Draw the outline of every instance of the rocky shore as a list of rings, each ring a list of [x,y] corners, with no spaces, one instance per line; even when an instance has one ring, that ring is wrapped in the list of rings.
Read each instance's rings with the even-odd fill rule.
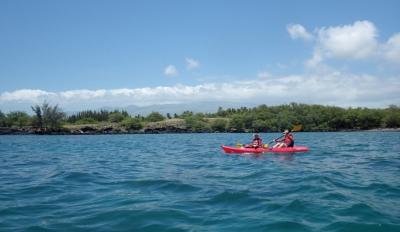
[[[32,134],[43,135],[84,135],[107,134],[146,134],[169,133],[187,133],[191,132],[186,125],[185,120],[181,119],[171,119],[158,122],[151,122],[146,125],[143,129],[138,130],[134,130],[124,127],[117,123],[102,123],[92,124],[74,125],[72,124],[68,125],[64,125],[61,129],[57,130],[50,131],[31,127],[0,127],[0,135],[28,135]]]
[[[117,124],[108,123],[100,124],[70,125],[66,125],[59,130],[55,131],[50,131],[40,130],[36,128],[28,127],[0,127],[0,135],[90,135],[113,134],[152,134],[175,133],[192,133],[193,131],[189,130],[186,126],[183,120],[172,122],[164,121],[160,122],[150,123],[140,130],[131,130],[131,129],[122,127]],[[359,131],[376,132],[400,132],[400,128],[375,128],[377,129],[363,130],[346,130],[342,132],[355,132]],[[234,133],[242,132],[247,133],[252,131],[242,131],[230,130],[225,132]],[[207,132],[215,132],[213,131],[199,131],[196,133]]]

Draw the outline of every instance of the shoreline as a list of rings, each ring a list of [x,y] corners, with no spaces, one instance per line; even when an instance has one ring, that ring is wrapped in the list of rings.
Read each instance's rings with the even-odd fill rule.
[[[135,134],[193,134],[216,133],[245,134],[250,134],[255,132],[249,131],[211,131],[195,132],[183,129],[177,130],[176,129],[170,130],[166,129],[158,130],[99,130],[92,130],[84,131],[80,130],[76,131],[70,131],[66,130],[60,131],[37,131],[30,128],[6,128],[2,127],[4,128],[0,128],[0,135],[57,135],[112,135]],[[400,132],[400,128],[376,128],[367,130],[355,129],[342,130],[330,131],[307,131],[293,132],[296,133],[324,132]],[[270,132],[257,132],[260,133],[279,133],[279,131],[272,131]]]

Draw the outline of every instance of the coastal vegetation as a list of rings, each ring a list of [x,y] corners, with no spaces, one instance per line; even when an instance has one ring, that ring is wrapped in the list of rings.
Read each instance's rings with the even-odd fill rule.
[[[400,107],[392,105],[384,109],[356,108],[344,108],[332,106],[313,105],[292,103],[284,105],[274,106],[261,105],[257,107],[250,108],[246,107],[225,109],[221,107],[214,113],[196,113],[189,111],[174,115],[168,114],[164,115],[158,112],[153,112],[147,115],[131,115],[127,112],[122,110],[109,111],[105,110],[88,110],[66,115],[58,105],[52,106],[45,102],[41,105],[32,106],[32,112],[15,111],[6,113],[0,111],[0,133],[68,133],[78,134],[95,133],[139,133],[192,132],[276,132],[286,128],[291,128],[295,125],[302,125],[302,131],[332,131],[355,130],[366,130],[380,128],[400,128]]]

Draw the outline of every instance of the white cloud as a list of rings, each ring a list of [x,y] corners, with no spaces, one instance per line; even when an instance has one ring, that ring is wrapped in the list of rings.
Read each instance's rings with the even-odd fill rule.
[[[71,99],[76,98],[84,100],[102,97],[104,97],[106,93],[106,90],[102,89],[93,91],[83,89],[85,90],[74,90],[62,92],[61,91],[60,96],[67,99]]]
[[[162,86],[151,88],[135,88],[88,90],[73,90],[54,93],[41,90],[19,90],[0,94],[0,106],[15,106],[22,101],[26,103],[35,103],[45,100],[59,105],[65,109],[77,109],[98,108],[106,106],[117,107],[123,107],[129,105],[144,105],[179,103],[186,103],[210,101],[232,102],[241,103],[245,105],[250,103],[257,104],[279,104],[293,102],[298,102],[314,104],[325,104],[343,106],[383,107],[400,102],[400,77],[384,78],[368,75],[357,75],[330,70],[325,70],[324,73],[300,75],[292,75],[281,77],[271,77],[265,80],[261,79],[229,82],[225,83],[210,83],[192,86],[188,85]]]
[[[389,38],[389,39],[385,45],[384,46],[384,56],[388,61],[396,64],[400,64],[400,33],[398,33]]]
[[[191,58],[187,58],[185,59],[186,63],[186,66],[188,70],[191,70],[199,67],[200,65],[199,61],[196,60]]]
[[[117,107],[123,107],[129,105],[137,105],[141,106],[157,104],[205,102],[234,102],[244,104],[268,104],[272,105],[293,102],[316,104],[325,104],[343,106],[383,107],[400,102],[400,77],[398,72],[393,76],[376,76],[364,74],[358,75],[347,72],[341,72],[330,67],[323,62],[328,59],[369,59],[400,64],[400,33],[394,34],[385,42],[379,43],[377,29],[370,21],[357,21],[352,24],[316,29],[312,35],[302,26],[297,24],[288,26],[288,31],[292,38],[312,41],[313,49],[313,55],[306,63],[312,69],[303,74],[278,77],[265,71],[259,72],[256,80],[231,81],[226,83],[210,83],[195,85],[157,86],[159,87],[87,90],[87,89],[72,90],[60,92],[49,92],[42,90],[24,89],[0,93],[0,109],[11,108],[23,103],[28,106],[45,100],[54,104],[58,104],[65,109],[71,108],[80,110],[89,108],[96,109],[106,106]],[[174,65],[168,65],[163,72],[168,76],[175,76],[179,74]],[[185,58],[188,70],[199,67],[200,63],[192,58]]]
[[[37,102],[47,97],[51,97],[56,95],[55,93],[43,91],[44,90],[25,89],[21,89],[11,92],[5,92],[0,95],[0,102],[11,101],[17,101],[15,102],[22,101],[26,101]]]
[[[378,48],[377,35],[377,30],[373,23],[366,21],[356,21],[351,25],[347,25],[334,27],[322,28],[318,30],[318,46],[321,50],[325,56],[329,57],[340,58],[348,58],[359,59],[368,58],[374,56],[377,48]]]
[[[175,76],[179,73],[178,72],[175,66],[173,65],[169,65],[165,68],[164,73],[167,76]]]
[[[323,55],[321,53],[320,49],[316,48],[315,48],[312,58],[310,58],[310,59],[306,61],[306,66],[310,68],[314,68],[318,67],[323,60]]]
[[[286,30],[288,31],[291,38],[294,39],[302,39],[308,41],[312,40],[314,38],[313,35],[308,32],[302,25],[298,24],[290,24],[286,26]]]
[[[310,35],[314,38],[314,49],[312,57],[306,61],[306,66],[314,68],[320,66],[323,61],[329,59],[338,59],[365,60],[399,64],[400,62],[400,32],[394,35],[385,43],[378,42],[378,30],[372,22],[365,20],[363,21],[357,21],[352,24],[347,25],[324,27],[315,29],[314,35]],[[308,33],[302,25],[297,24],[288,26],[288,32],[293,39],[300,38],[307,40],[310,36],[303,36]]]

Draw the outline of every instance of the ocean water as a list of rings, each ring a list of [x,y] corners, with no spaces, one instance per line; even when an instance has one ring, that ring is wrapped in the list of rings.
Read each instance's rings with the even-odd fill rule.
[[[63,136],[0,136],[0,231],[364,231],[400,231],[400,132],[343,132],[339,133],[295,133],[296,144],[310,146],[311,152],[299,154],[228,155],[220,150],[220,144],[233,145],[238,142],[249,142],[252,134],[183,134],[127,135]],[[280,134],[260,134],[266,142]]]

